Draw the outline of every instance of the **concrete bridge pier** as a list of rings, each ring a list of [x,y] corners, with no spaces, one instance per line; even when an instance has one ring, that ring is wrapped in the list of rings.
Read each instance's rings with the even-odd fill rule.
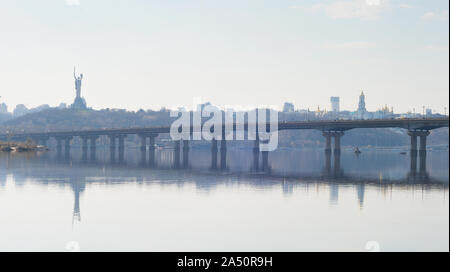
[[[325,173],[327,176],[340,177],[342,173],[340,156],[341,152],[341,138],[345,133],[342,131],[323,131],[322,135],[325,137]],[[334,158],[333,173],[331,167],[331,154],[333,153]],[[331,142],[332,136],[334,139],[334,147],[332,153]]]
[[[217,169],[217,165],[218,147],[217,141],[214,137],[211,141],[211,168],[212,170],[216,170]]]
[[[60,157],[62,153],[62,138],[58,138],[60,137],[56,138],[55,138],[57,142],[57,151],[58,157]]]
[[[87,160],[87,156],[88,144],[88,137],[84,136],[81,137],[82,141],[82,160]]]
[[[89,140],[90,140],[90,159],[92,160],[96,160],[96,140],[100,137],[98,136],[91,136]]]
[[[334,177],[336,178],[341,177],[341,172],[342,174],[341,167],[341,156],[340,149],[339,151],[334,153]]]
[[[326,176],[330,176],[331,174],[331,157],[332,151],[331,144],[332,132],[328,131],[323,131],[322,134],[325,138],[325,151],[324,149],[325,157],[325,163],[324,172]]]
[[[424,153],[419,153],[419,174],[421,178],[427,178],[428,176],[426,164],[426,152],[422,152]]]
[[[268,171],[269,169],[268,160],[269,152],[267,151],[263,151],[261,152],[262,162],[262,170],[264,171]]]
[[[415,153],[411,151],[410,154],[410,174],[411,176],[415,176],[417,172],[417,150]]]
[[[187,169],[189,166],[189,141],[187,140],[183,140],[183,168]]]
[[[148,136],[145,134],[140,134],[138,135],[140,139],[140,150],[144,152],[146,151],[146,145],[147,145],[146,141]]]
[[[426,153],[427,138],[430,133],[429,131],[421,131],[416,134],[420,137],[420,142],[419,153],[427,154]]]
[[[69,152],[70,150],[70,143],[72,139],[72,137],[67,137],[64,139],[65,147],[65,152]]]
[[[64,140],[64,155],[66,159],[69,159],[70,155],[70,144],[73,137],[69,136],[70,137],[65,137]]]
[[[410,152],[413,156],[414,153],[417,157],[417,136],[418,136],[416,131],[408,131],[408,135],[410,136]]]
[[[329,152],[330,154],[331,152],[331,141],[332,133],[328,131],[324,131],[322,134],[325,138],[325,153]]]
[[[118,150],[119,148],[119,162],[123,162],[124,160],[124,155],[125,143],[125,139],[126,135],[119,135],[118,138],[119,146]]]
[[[147,146],[146,148],[147,135],[143,134],[139,134],[140,142],[140,148],[141,160],[140,160],[142,165],[145,165],[146,163],[146,157]]]
[[[419,152],[419,173],[420,177],[427,177],[426,168],[426,144],[427,138],[430,132],[426,130],[417,130],[413,131],[409,131],[408,134],[411,138],[410,157],[411,162],[410,169],[410,176],[415,176],[417,173],[417,155]],[[417,146],[418,142],[417,139],[419,136],[420,143],[419,150],[417,150]]]
[[[156,135],[151,135],[149,138],[149,163],[152,167],[156,165],[155,152],[156,151],[155,144],[155,138],[158,136]]]
[[[340,131],[333,133],[334,139],[334,153],[340,153],[341,151],[341,138],[344,134],[344,132]]]
[[[116,143],[116,136],[112,135],[107,136],[109,137],[110,149],[110,161],[113,162],[115,161]]]
[[[226,170],[227,168],[227,145],[225,137],[223,136],[221,141],[220,150],[220,169],[222,170]]]
[[[176,169],[180,168],[180,162],[181,144],[181,140],[176,140],[174,143],[174,168]]]
[[[259,138],[258,138],[254,141],[253,154],[253,170],[255,171],[259,171],[259,155],[260,151],[259,146]]]
[[[338,131],[333,133],[334,139],[334,149],[333,153],[334,157],[334,177],[336,177],[337,178],[342,176],[341,163],[341,138],[344,134],[344,132],[342,131]]]
[[[325,167],[324,171],[326,176],[330,176],[331,174],[331,149],[327,151],[326,149],[325,154]]]
[[[269,151],[265,150],[263,151],[261,151],[262,167],[262,171],[269,172],[270,172],[270,167],[268,161],[269,155]],[[265,144],[268,144],[269,141],[267,140],[261,141]]]
[[[147,165],[146,164],[147,159],[146,156],[146,152],[145,148],[143,151],[141,148],[140,155],[140,164],[143,166]]]
[[[428,176],[426,168],[426,144],[427,138],[430,133],[429,131],[421,131],[418,133],[419,139],[420,137],[419,156],[419,174],[421,177],[422,178],[427,178]]]

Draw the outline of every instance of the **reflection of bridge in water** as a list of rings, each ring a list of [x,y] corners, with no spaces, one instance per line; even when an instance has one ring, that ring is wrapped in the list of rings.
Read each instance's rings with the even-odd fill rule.
[[[330,204],[337,204],[340,186],[351,186],[355,188],[355,192],[360,206],[364,206],[365,189],[369,186],[375,186],[385,191],[394,186],[397,188],[401,187],[420,186],[425,189],[448,188],[448,183],[430,178],[426,172],[426,165],[421,165],[419,171],[413,178],[411,172],[403,178],[393,180],[362,177],[345,174],[340,162],[340,153],[335,153],[333,163],[331,163],[331,152],[326,152],[323,172],[317,175],[287,174],[270,171],[271,167],[264,171],[255,171],[252,165],[247,172],[234,172],[227,170],[208,169],[191,167],[185,167],[181,163],[176,168],[176,160],[173,156],[165,157],[169,164],[164,165],[158,164],[141,157],[134,163],[130,163],[125,160],[121,161],[111,161],[109,157],[104,161],[94,158],[86,159],[82,157],[76,160],[73,155],[62,158],[51,152],[32,157],[8,155],[0,157],[2,164],[6,165],[6,174],[12,173],[16,184],[20,185],[32,179],[41,184],[48,184],[69,185],[74,194],[74,201],[73,216],[74,220],[81,220],[80,199],[88,184],[117,184],[130,183],[157,184],[162,186],[194,184],[197,189],[209,191],[220,185],[232,184],[237,182],[262,189],[267,188],[281,187],[283,193],[289,195],[297,188],[315,186],[326,186],[330,193],[329,200]],[[0,175],[0,181],[5,178]]]
[[[291,130],[312,129],[321,130],[325,139],[325,153],[327,154],[326,171],[331,174],[331,148],[332,137],[334,140],[333,152],[334,158],[334,176],[339,176],[340,166],[341,139],[344,135],[344,131],[360,128],[400,128],[408,130],[411,143],[410,151],[411,161],[411,171],[410,178],[415,180],[419,176],[426,175],[426,151],[427,137],[433,129],[449,126],[449,118],[440,118],[436,119],[403,119],[381,120],[346,120],[324,121],[304,121],[280,122],[275,127],[266,122],[265,127],[268,132],[273,126],[280,130]],[[118,162],[124,161],[125,139],[128,135],[139,135],[141,156],[144,160],[148,157],[151,166],[155,164],[155,141],[159,134],[166,134],[170,132],[170,126],[161,127],[85,130],[53,132],[16,133],[7,135],[0,135],[0,140],[23,140],[30,138],[39,143],[46,145],[50,137],[54,138],[57,142],[56,147],[58,154],[62,155],[62,147],[64,142],[64,155],[67,159],[70,155],[71,140],[75,137],[81,137],[83,157],[87,161],[89,149],[91,159],[94,160],[96,155],[96,145],[98,138],[102,136],[109,138],[110,156],[111,161],[116,161],[116,150],[118,149]],[[227,169],[227,137],[231,135],[231,139],[235,139],[237,130],[249,133],[250,128],[259,128],[258,124],[234,124],[222,125],[222,137],[213,138],[211,142],[211,169]],[[189,164],[189,152],[190,148],[189,140],[174,140],[174,168],[187,168]],[[258,137],[254,138],[253,158],[253,171],[271,171],[268,163],[269,151],[260,151],[260,142]],[[189,133],[190,137],[197,132],[201,131],[201,127],[191,127]],[[417,171],[417,153],[420,158],[419,171]],[[220,142],[220,152],[219,154],[218,142]],[[418,137],[420,145],[418,150]]]
[[[289,130],[312,129],[320,130],[325,138],[325,161],[322,176],[295,176],[278,175],[270,170],[269,151],[261,151],[258,136],[254,141],[252,152],[252,165],[248,173],[234,174],[227,170],[227,152],[226,127],[222,126],[222,137],[211,140],[211,158],[209,171],[197,171],[191,167],[189,160],[190,145],[188,140],[179,140],[173,142],[173,151],[170,155],[172,164],[170,169],[178,169],[182,171],[165,171],[162,166],[157,164],[155,143],[158,135],[170,132],[170,127],[159,127],[116,129],[86,130],[56,132],[18,133],[6,135],[0,135],[0,140],[25,140],[29,138],[45,146],[50,138],[55,138],[57,154],[56,160],[58,167],[49,172],[45,165],[55,165],[55,161],[42,160],[44,167],[34,168],[24,168],[22,172],[18,173],[16,168],[14,174],[17,180],[19,174],[24,178],[36,176],[39,181],[39,172],[43,171],[47,178],[44,183],[54,182],[60,184],[69,184],[75,194],[74,213],[74,218],[80,220],[80,204],[79,199],[87,184],[96,182],[109,183],[119,182],[123,184],[123,179],[148,182],[164,180],[169,182],[163,184],[182,183],[192,179],[199,188],[208,188],[216,186],[218,179],[226,183],[234,177],[241,181],[243,176],[253,186],[273,186],[280,183],[284,193],[292,192],[293,188],[302,184],[325,182],[330,185],[330,203],[337,202],[339,183],[355,184],[358,198],[361,206],[363,205],[365,188],[366,184],[379,186],[421,184],[425,186],[448,186],[448,180],[446,185],[429,177],[426,168],[426,142],[430,130],[442,127],[448,127],[449,121],[448,117],[441,119],[417,119],[329,121],[283,122],[278,124],[278,130]],[[394,127],[406,129],[410,137],[410,168],[409,173],[404,179],[395,181],[372,179],[362,179],[346,175],[341,166],[341,139],[347,130],[359,128],[387,128]],[[140,139],[140,166],[133,168],[125,163],[125,138],[129,135],[138,135]],[[100,168],[88,166],[97,162],[97,150],[96,143],[100,137],[109,137],[109,163]],[[81,137],[82,158],[80,162],[74,162],[70,155],[71,142],[74,137]],[[128,170],[120,173],[121,180],[117,181],[112,170],[109,176],[104,170],[104,166],[113,169],[124,169]],[[239,130],[249,131],[249,123],[239,125],[233,124],[231,133],[235,136],[235,132]],[[67,172],[75,164],[84,170],[71,173],[69,180]],[[199,130],[195,127],[190,129],[190,135]],[[136,169],[147,169],[148,167],[154,171],[136,171]],[[266,123],[266,131],[270,131],[270,125]],[[221,171],[227,175],[217,175],[217,171]],[[419,168],[417,168],[418,160],[419,156]],[[119,152],[116,160],[116,151]],[[123,175],[128,172],[128,176]]]

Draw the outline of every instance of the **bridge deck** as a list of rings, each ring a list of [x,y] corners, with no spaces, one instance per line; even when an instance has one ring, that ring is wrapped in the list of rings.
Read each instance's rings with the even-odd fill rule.
[[[314,129],[324,131],[344,131],[359,128],[401,128],[409,130],[430,130],[442,127],[449,127],[449,118],[440,118],[438,119],[391,119],[369,120],[331,120],[309,121],[297,121],[279,122],[277,130],[285,130]],[[0,139],[16,139],[30,137],[30,138],[49,137],[93,136],[110,135],[146,134],[153,134],[170,133],[170,126],[154,127],[126,128],[102,129],[76,130],[70,131],[27,132],[4,134],[0,134]],[[248,130],[248,126],[255,125],[246,123],[239,125],[233,124],[233,130],[237,130],[241,129]],[[274,124],[266,123],[266,126],[274,128]],[[200,129],[198,128],[191,128],[191,133],[193,129]],[[226,129],[224,124],[223,129]]]

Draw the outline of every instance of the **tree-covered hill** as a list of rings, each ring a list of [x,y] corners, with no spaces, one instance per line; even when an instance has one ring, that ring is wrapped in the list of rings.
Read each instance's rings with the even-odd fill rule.
[[[121,110],[90,110],[79,110],[51,108],[51,109],[29,114],[7,121],[0,125],[0,131],[4,134],[7,130],[18,133],[24,131],[31,132],[54,131],[59,131],[83,129],[120,128],[132,127],[155,126],[168,125],[172,122],[169,116],[169,111],[164,110],[160,111],[145,111],[141,110],[136,112]]]
[[[170,118],[170,114],[168,110],[153,111],[145,111],[141,110],[136,112],[123,110],[94,110],[90,109],[86,110],[80,110],[52,108],[38,112],[27,114],[18,118],[7,120],[0,124],[0,133],[5,133],[9,131],[13,133],[28,132],[61,131],[84,129],[119,128],[157,126],[170,125],[175,118]],[[343,146],[382,146],[386,147],[401,146],[408,146],[410,140],[406,130],[395,128],[389,128],[385,129],[357,129],[346,131],[342,141]],[[324,138],[320,131],[312,130],[301,130],[299,131],[282,131],[279,135],[279,147],[318,147],[324,145]],[[449,142],[449,128],[442,128],[431,131],[431,135],[427,138],[430,146],[435,145],[448,146]]]

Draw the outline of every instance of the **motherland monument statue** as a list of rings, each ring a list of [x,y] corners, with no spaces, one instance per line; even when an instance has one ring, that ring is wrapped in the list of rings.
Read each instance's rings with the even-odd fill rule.
[[[83,76],[82,72],[77,78],[76,74],[76,70],[74,66],[74,72],[73,74],[75,81],[76,96],[74,102],[71,106],[72,108],[77,109],[86,109],[86,104],[85,99],[81,97],[81,88]]]

